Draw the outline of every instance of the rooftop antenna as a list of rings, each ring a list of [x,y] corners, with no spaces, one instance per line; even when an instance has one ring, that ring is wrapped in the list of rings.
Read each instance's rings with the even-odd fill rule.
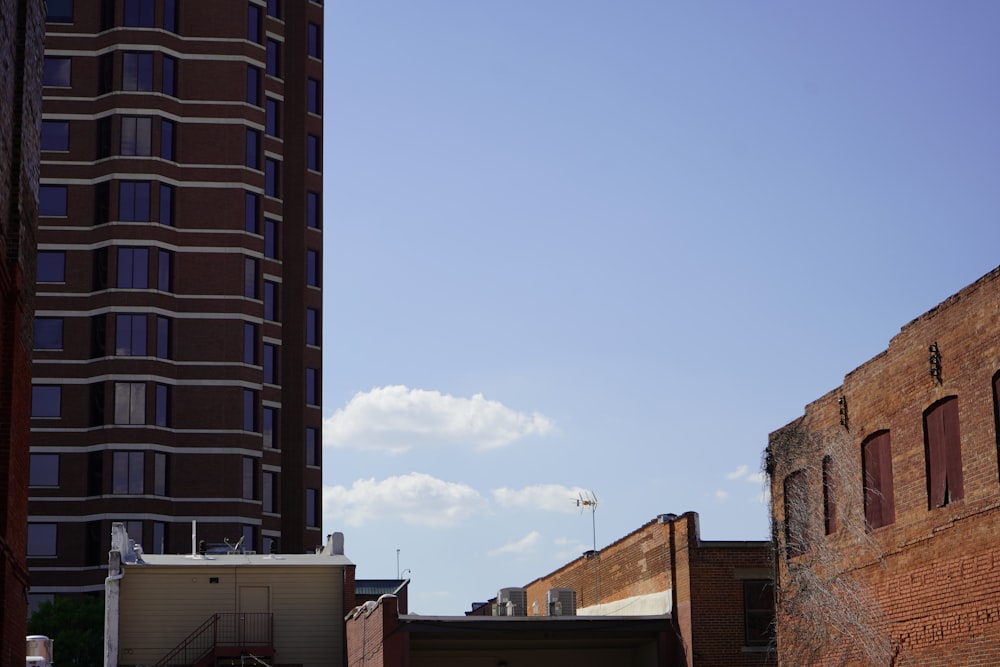
[[[588,508],[591,511],[592,515],[593,549],[596,553],[596,509],[598,504],[598,500],[595,494],[590,490],[585,492],[581,492],[575,500],[576,506],[581,508],[581,512]]]

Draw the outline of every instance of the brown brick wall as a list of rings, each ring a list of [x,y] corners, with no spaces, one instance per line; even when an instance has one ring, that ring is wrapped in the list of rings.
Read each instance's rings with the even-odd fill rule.
[[[825,549],[834,554],[833,567],[861,580],[880,611],[885,633],[899,652],[899,664],[914,665],[1000,664],[1000,554],[995,543],[1000,521],[1000,489],[993,379],[1000,368],[1000,275],[997,269],[908,324],[890,342],[887,350],[846,375],[843,385],[807,406],[803,418],[771,434],[769,453],[775,526],[785,521],[781,485],[786,474],[800,468],[814,473],[824,455],[841,455],[843,475],[838,514],[844,517],[842,528],[830,536],[822,535],[822,485],[816,473],[808,480],[815,554]],[[944,397],[958,397],[964,496],[941,507],[929,507],[923,416],[926,410]],[[862,499],[861,442],[880,429],[890,431],[895,522],[874,530],[866,530]],[[814,449],[792,451],[782,438],[793,430],[803,428],[819,436]],[[929,346],[936,342],[942,359],[940,381],[930,374]],[[795,639],[779,614],[778,645]],[[846,427],[841,424],[839,398],[845,398],[849,413]],[[779,584],[787,582],[787,568],[779,568]],[[846,442],[846,447],[830,447],[832,441]]]
[[[26,534],[31,380],[30,354],[32,334],[37,200],[39,169],[39,127],[41,116],[41,79],[44,33],[44,3],[40,0],[0,0],[0,425],[0,667],[23,664],[27,606]]]
[[[773,565],[771,545],[759,542],[704,542],[700,540],[697,514],[690,512],[671,521],[657,518],[589,557],[582,557],[526,585],[528,615],[536,602],[540,615],[547,615],[546,594],[550,588],[565,587],[577,590],[578,608],[674,589],[676,597],[675,619],[685,647],[687,664],[699,666],[753,666],[773,664],[771,653],[745,647],[743,592],[742,579],[770,578]],[[674,532],[671,546],[671,528]]]

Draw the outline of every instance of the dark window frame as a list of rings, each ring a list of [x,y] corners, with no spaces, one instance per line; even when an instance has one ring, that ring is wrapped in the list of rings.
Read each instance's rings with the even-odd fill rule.
[[[893,478],[892,471],[891,438],[888,429],[874,433],[862,442],[862,473],[866,527],[870,531],[895,523]]]
[[[924,411],[923,418],[924,442],[928,503],[928,509],[943,507],[964,497],[964,484],[958,397],[953,395],[940,399]]]

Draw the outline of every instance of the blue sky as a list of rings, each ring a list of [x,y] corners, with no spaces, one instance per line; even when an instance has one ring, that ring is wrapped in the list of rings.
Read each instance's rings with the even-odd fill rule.
[[[359,578],[396,577],[398,567],[412,577],[411,612],[460,615],[473,602],[547,574],[592,546],[592,519],[572,502],[584,490],[597,494],[596,546],[611,543],[661,513],[697,510],[706,539],[767,539],[768,525],[759,468],[768,433],[801,415],[804,405],[839,385],[846,373],[883,350],[900,327],[1000,264],[1000,39],[1000,5],[991,2],[685,3],[656,0],[330,0],[326,5],[324,418],[324,530],[342,530]]]

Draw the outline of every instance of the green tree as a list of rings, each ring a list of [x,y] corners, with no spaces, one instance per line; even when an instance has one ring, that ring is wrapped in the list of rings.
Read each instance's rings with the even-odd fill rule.
[[[45,635],[54,640],[54,662],[58,665],[75,665],[79,667],[101,667],[103,663],[103,641],[104,609],[103,598],[92,596],[57,596],[54,601],[46,601],[30,616],[27,628],[29,634]]]

